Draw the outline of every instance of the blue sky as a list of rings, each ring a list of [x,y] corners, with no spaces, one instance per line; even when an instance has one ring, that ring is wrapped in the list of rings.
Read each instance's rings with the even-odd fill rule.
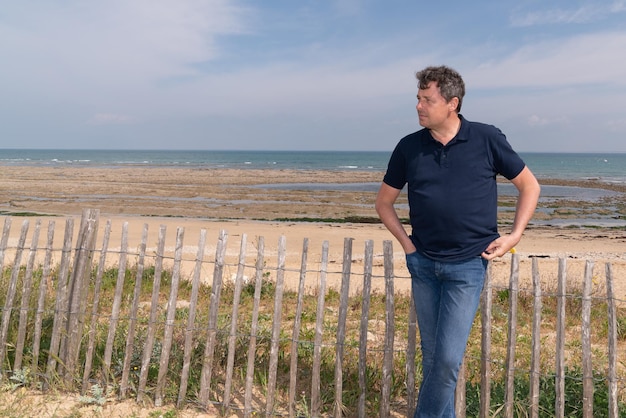
[[[419,129],[415,108],[416,85],[413,73],[429,65],[447,64],[462,73],[467,89],[462,113],[466,118],[499,126],[516,149],[523,152],[626,152],[626,0],[591,1],[491,0],[434,2],[353,0],[250,1],[234,0],[113,0],[102,2],[32,0],[20,2],[0,0],[0,148],[323,150],[391,150],[402,136]]]

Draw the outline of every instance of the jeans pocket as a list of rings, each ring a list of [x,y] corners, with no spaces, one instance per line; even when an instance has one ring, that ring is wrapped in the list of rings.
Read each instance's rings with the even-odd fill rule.
[[[413,252],[405,255],[406,262],[407,268],[411,276],[415,276],[418,270],[419,260],[417,251]]]

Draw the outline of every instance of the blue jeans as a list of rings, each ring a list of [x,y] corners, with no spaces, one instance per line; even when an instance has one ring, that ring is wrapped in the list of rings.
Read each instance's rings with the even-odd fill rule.
[[[421,341],[423,375],[414,418],[436,417],[441,418],[454,418],[454,396],[459,369],[463,359],[467,342],[479,304],[481,292],[484,284],[487,261],[479,256],[459,262],[443,262],[430,259],[416,252],[406,256],[407,266],[412,278],[412,293],[416,310]]]

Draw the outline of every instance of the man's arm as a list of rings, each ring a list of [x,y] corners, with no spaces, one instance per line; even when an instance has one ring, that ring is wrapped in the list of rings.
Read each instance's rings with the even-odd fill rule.
[[[401,191],[402,190],[394,188],[384,183],[382,183],[378,193],[375,205],[376,210],[381,220],[386,227],[401,245],[406,254],[408,254],[416,251],[416,249],[400,221],[394,206],[396,200]]]
[[[540,194],[540,186],[535,177],[527,166],[525,167],[518,176],[511,180],[519,192],[513,226],[510,234],[502,236],[491,243],[482,255],[486,259],[490,260],[496,257],[501,257],[513,248],[521,239],[523,233],[534,213]]]

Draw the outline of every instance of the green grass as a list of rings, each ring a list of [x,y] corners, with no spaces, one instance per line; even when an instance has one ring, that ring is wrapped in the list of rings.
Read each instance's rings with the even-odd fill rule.
[[[103,272],[102,292],[96,329],[96,344],[91,381],[100,384],[106,382],[115,388],[121,379],[129,322],[128,316],[136,279],[136,266],[130,266],[124,274],[124,298],[114,346],[111,370],[104,370],[103,359],[118,269],[110,268]],[[367,377],[367,415],[378,415],[381,399],[383,342],[386,302],[385,293],[373,292],[370,304],[370,333],[375,337],[368,342]],[[300,414],[309,415],[317,301],[317,294],[308,294],[304,296],[301,328],[297,347],[298,367],[297,403]],[[347,330],[344,345],[342,409],[350,416],[355,414],[360,390],[358,379],[359,332],[362,302],[361,297],[351,297],[348,302]],[[508,307],[510,296],[508,289],[494,289],[492,316],[492,412],[496,413],[504,401],[504,371],[500,366],[506,357]],[[262,397],[267,389],[270,358],[275,285],[270,273],[266,272],[262,281],[257,338],[254,383],[257,396]],[[329,289],[326,295],[321,370],[321,395],[324,414],[331,414],[335,399],[335,344],[340,295],[335,289]],[[515,391],[516,416],[523,417],[528,405],[528,375],[531,353],[532,295],[519,293]],[[397,294],[395,298],[395,347],[391,388],[392,410],[405,414],[407,393],[406,359],[405,355],[409,312],[411,301],[408,295]],[[567,416],[578,416],[582,399],[580,337],[581,298],[568,297],[567,307],[569,356],[566,389]],[[211,402],[221,403],[226,373],[234,287],[233,283],[224,283],[218,313],[217,334],[210,394]],[[255,283],[247,283],[242,290],[235,342],[235,371],[233,375],[233,393],[244,393]],[[549,416],[554,409],[554,345],[545,339],[555,328],[556,298],[545,295],[543,305],[541,370],[542,374],[542,416]],[[277,379],[277,410],[284,411],[288,394],[291,355],[291,341],[297,294],[286,290],[283,301]],[[199,391],[203,356],[207,339],[207,326],[212,287],[203,284],[200,288],[191,366],[187,394],[188,405],[196,405]],[[174,335],[164,393],[165,403],[176,404],[184,354],[183,350],[189,310],[179,309],[175,318]],[[476,416],[480,377],[480,317],[476,321],[468,346],[466,366],[468,416]],[[166,270],[162,275],[157,323],[157,338],[152,352],[147,389],[150,396],[156,386],[166,312],[165,305],[170,292],[172,273]],[[129,397],[135,397],[147,331],[149,307],[140,309],[131,362]],[[606,303],[595,298],[592,307],[592,331],[594,347],[606,347],[607,330]],[[604,354],[599,349],[594,358],[597,363],[595,405],[598,417],[606,408],[607,391]],[[43,325],[42,350],[38,366],[39,371],[45,370],[54,314],[54,293],[47,296]],[[18,316],[15,308],[9,326],[8,358],[3,367],[13,364],[15,355],[13,343],[17,334]],[[141,302],[151,301],[154,267],[144,269],[141,290]],[[30,309],[24,366],[30,366],[34,309]],[[626,341],[626,310],[620,309],[618,313],[618,333],[620,344]],[[5,296],[11,271],[7,266],[0,278],[0,304]],[[177,300],[190,300],[191,282],[181,281]],[[81,347],[80,364],[85,364],[86,329],[84,342]],[[36,271],[34,289],[38,289],[42,271]],[[19,306],[22,286],[18,284],[15,306]],[[31,307],[36,305],[36,290],[31,295]],[[623,392],[619,410],[626,412]],[[91,312],[91,291],[86,312]],[[419,354],[415,369],[421,370]],[[34,385],[41,375],[31,377]],[[58,389],[76,390],[59,385]],[[81,382],[82,371],[75,382]],[[13,376],[21,376],[16,369]]]

